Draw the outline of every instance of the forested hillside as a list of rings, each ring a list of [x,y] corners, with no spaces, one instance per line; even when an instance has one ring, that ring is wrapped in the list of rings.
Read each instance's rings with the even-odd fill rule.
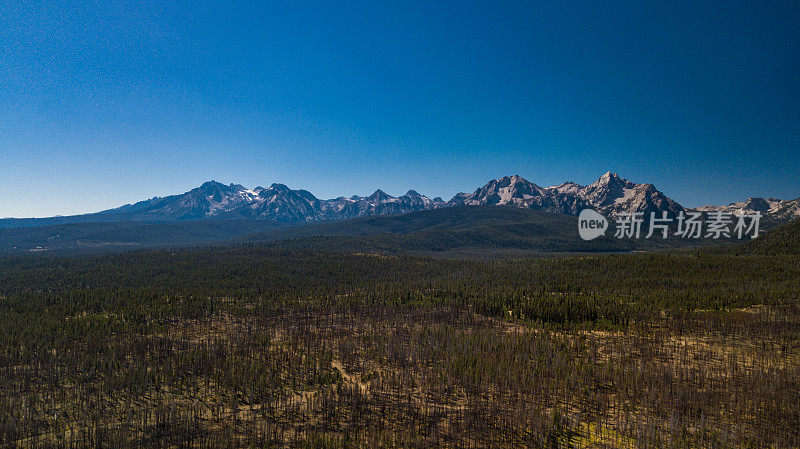
[[[532,210],[508,206],[462,206],[389,216],[364,217],[347,220],[292,225],[264,220],[214,220],[167,222],[142,222],[84,223],[26,228],[0,229],[0,254],[35,252],[71,253],[108,252],[136,249],[214,245],[248,242],[268,242],[274,248],[419,255],[442,257],[515,257],[545,253],[648,251],[735,243],[735,240],[685,239],[670,235],[669,239],[619,239],[614,237],[613,223],[606,236],[590,241],[583,241],[578,234],[577,217],[539,210]],[[774,222],[764,221],[764,229],[774,226]]]
[[[733,252],[741,254],[785,254],[800,255],[800,220],[795,220],[775,228],[761,237],[742,245],[731,248]]]
[[[103,251],[114,251],[160,247],[179,247],[205,245],[223,242],[236,237],[261,233],[281,228],[288,225],[262,220],[210,220],[206,221],[164,222],[159,223],[126,221],[103,223],[90,223],[64,224],[36,227],[0,229],[0,254],[17,254],[27,252],[83,253]]]

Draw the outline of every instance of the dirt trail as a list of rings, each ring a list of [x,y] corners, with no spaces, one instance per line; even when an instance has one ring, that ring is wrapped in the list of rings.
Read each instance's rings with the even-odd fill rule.
[[[342,364],[339,360],[333,360],[331,363],[332,367],[337,370],[345,381],[352,384],[357,385],[363,394],[367,393],[368,384],[360,381],[357,376],[352,375],[348,373],[344,368]]]

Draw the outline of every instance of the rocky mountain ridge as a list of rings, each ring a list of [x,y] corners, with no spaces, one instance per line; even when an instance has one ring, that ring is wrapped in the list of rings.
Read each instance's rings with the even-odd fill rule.
[[[269,220],[281,223],[298,223],[348,219],[357,217],[381,215],[400,215],[412,212],[458,206],[509,206],[572,215],[577,215],[583,208],[592,208],[608,216],[615,216],[623,212],[663,213],[674,216],[686,209],[649,183],[635,183],[622,178],[615,173],[607,172],[593,183],[585,186],[572,182],[565,182],[556,186],[542,187],[517,175],[493,179],[471,193],[457,193],[449,202],[437,197],[432,199],[413,190],[396,198],[379,189],[370,195],[320,199],[307,190],[294,190],[283,184],[275,183],[269,186],[250,189],[238,184],[223,184],[212,180],[182,194],[155,198],[92,214],[38,219],[0,219],[0,228],[21,227],[81,222],[140,221],[178,221],[216,219],[250,219]],[[774,199],[751,198],[745,201],[723,206],[705,206],[695,209],[704,212],[720,210],[735,213],[758,211],[775,219],[791,219],[800,216],[800,199],[789,201]]]

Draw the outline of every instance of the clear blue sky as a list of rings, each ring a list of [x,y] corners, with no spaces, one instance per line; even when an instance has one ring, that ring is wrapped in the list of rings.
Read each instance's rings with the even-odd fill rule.
[[[252,187],[277,182],[309,190],[321,198],[370,193],[378,187],[396,196],[411,188],[431,196],[449,197],[459,191],[471,191],[491,178],[515,173],[546,187],[567,180],[589,184],[609,169],[636,182],[650,182],[685,206],[736,201],[751,196],[799,197],[800,184],[800,2],[586,2],[292,2],[24,2],[13,0],[0,4],[0,216],[45,216],[96,211],[159,195],[181,193],[210,179]]]

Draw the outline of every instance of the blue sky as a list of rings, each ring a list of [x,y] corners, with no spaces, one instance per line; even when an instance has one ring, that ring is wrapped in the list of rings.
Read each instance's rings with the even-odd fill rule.
[[[428,195],[448,198],[458,191],[472,191],[489,179],[515,173],[546,187],[569,179],[586,185],[610,169],[636,182],[650,182],[685,206],[737,201],[750,196],[799,197],[800,185],[800,3],[794,2],[451,2],[112,2],[12,2],[0,4],[0,216],[45,216],[96,211],[155,196],[181,193],[210,179],[252,187],[277,182],[308,190],[321,198],[370,193],[378,187],[396,196],[412,188]]]

